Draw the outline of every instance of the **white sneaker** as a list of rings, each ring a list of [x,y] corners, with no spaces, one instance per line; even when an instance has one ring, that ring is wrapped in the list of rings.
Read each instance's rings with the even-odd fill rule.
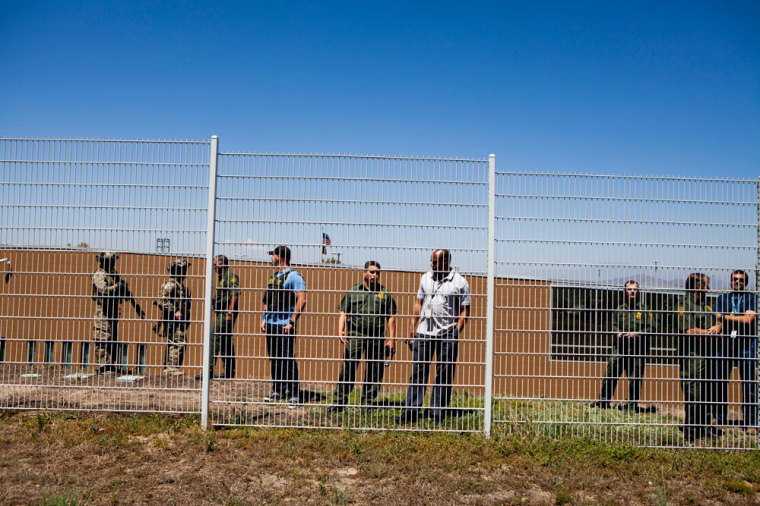
[[[265,402],[275,402],[281,400],[281,396],[280,394],[276,392],[272,392],[267,396],[263,398],[264,403]]]
[[[299,398],[297,397],[291,397],[288,402],[288,408],[290,409],[294,409],[298,407],[299,403]]]

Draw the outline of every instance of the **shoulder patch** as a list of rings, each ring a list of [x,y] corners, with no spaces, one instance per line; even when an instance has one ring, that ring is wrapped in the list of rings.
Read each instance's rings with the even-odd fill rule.
[[[678,310],[679,315],[684,315],[684,306],[680,306],[679,305]]]
[[[636,319],[641,319],[642,314],[640,313],[642,312],[637,312],[635,316]]]
[[[707,305],[706,308],[708,311],[712,311],[712,309],[710,305]]]
[[[384,298],[384,294],[383,292],[379,292],[377,295],[377,296],[379,299],[383,299]]]

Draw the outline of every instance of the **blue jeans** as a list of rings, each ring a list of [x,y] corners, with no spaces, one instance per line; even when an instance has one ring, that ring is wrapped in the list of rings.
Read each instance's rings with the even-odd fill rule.
[[[758,426],[758,388],[756,371],[757,359],[756,352],[757,340],[753,337],[739,337],[730,341],[726,340],[719,359],[718,365],[719,392],[718,396],[721,401],[714,413],[716,420],[721,423],[726,421],[727,415],[728,381],[733,367],[737,367],[741,382],[743,422],[746,426]]]
[[[454,329],[442,335],[434,337],[419,334],[412,342],[413,361],[412,372],[409,382],[404,412],[410,414],[416,414],[423,403],[426,388],[434,353],[436,357],[436,375],[430,403],[431,409],[440,415],[442,408],[449,406],[458,353],[458,331]]]

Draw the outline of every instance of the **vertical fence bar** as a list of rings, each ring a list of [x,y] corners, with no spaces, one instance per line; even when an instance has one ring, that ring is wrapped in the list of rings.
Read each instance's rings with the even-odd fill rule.
[[[211,341],[210,337],[213,313],[214,308],[211,301],[214,284],[213,275],[214,236],[215,228],[216,192],[216,180],[218,156],[218,136],[212,136],[209,160],[209,169],[206,248],[205,265],[204,320],[202,357],[202,378],[201,423],[204,430],[208,428],[209,397],[210,379],[209,371],[211,363],[211,355],[210,351]]]
[[[486,341],[485,366],[484,433],[489,438],[491,431],[492,407],[493,366],[494,306],[495,295],[494,291],[495,259],[495,154],[489,154],[488,191],[488,242],[487,265],[486,308]]]

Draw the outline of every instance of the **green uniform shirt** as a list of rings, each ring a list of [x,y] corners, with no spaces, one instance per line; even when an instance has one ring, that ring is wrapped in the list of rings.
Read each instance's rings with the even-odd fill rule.
[[[214,305],[215,311],[222,312],[228,310],[230,301],[234,295],[239,295],[240,291],[239,276],[228,269],[225,269],[216,284],[214,295]]]
[[[679,331],[684,332],[693,328],[708,329],[716,324],[717,318],[706,298],[700,299],[691,294],[687,294],[679,297],[678,302],[678,323]]]
[[[693,328],[707,329],[713,326],[717,323],[717,318],[706,298],[699,299],[690,293],[679,297],[677,305],[678,317],[678,328],[680,332],[685,334],[686,331]],[[692,335],[682,335],[680,339],[680,348],[683,353],[690,353],[702,356],[705,356],[710,353],[719,341],[714,336]]]
[[[385,326],[387,318],[396,314],[397,308],[392,296],[388,293],[382,285],[378,285],[379,291],[369,291],[362,282],[352,286],[344,296],[339,305],[339,310],[347,314],[347,326],[346,330],[348,335],[383,337],[385,333]]]
[[[653,329],[653,315],[642,301],[637,301],[632,307],[625,303],[621,304],[617,309],[612,324],[613,331],[617,333],[639,333],[644,334],[651,333]]]

